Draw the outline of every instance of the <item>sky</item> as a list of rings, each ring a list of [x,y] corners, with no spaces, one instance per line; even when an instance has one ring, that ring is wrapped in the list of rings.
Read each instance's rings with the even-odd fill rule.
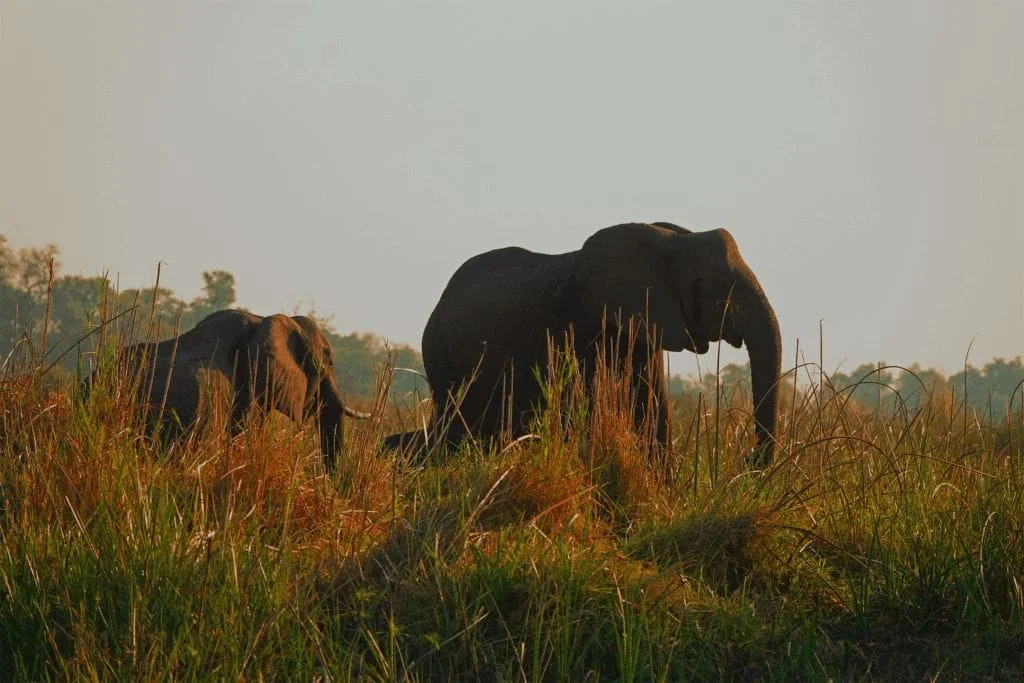
[[[112,274],[123,288],[152,286],[159,263],[162,283],[186,300],[200,294],[203,270],[228,270],[237,280],[238,304],[260,313],[316,310],[340,332],[363,331],[418,347],[423,325],[452,272],[471,255],[512,244],[551,254],[575,250],[595,230],[622,222],[666,220],[697,230],[728,227],[777,311],[790,365],[797,357],[848,372],[863,362],[918,363],[950,374],[962,367],[969,348],[973,364],[1024,354],[1024,3],[930,0],[843,2],[387,2],[44,2],[0,0],[0,231],[15,248],[58,244],[65,274]],[[673,354],[673,371],[697,370],[693,354]],[[745,360],[744,351],[726,350],[723,361]],[[702,372],[716,363],[712,354],[699,358]]]

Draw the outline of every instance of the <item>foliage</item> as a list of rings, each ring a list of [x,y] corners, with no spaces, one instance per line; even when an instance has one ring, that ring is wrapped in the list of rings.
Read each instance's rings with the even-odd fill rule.
[[[831,388],[838,393],[846,392],[861,405],[868,408],[884,407],[891,409],[898,404],[911,411],[917,410],[924,400],[937,394],[953,400],[964,400],[974,413],[989,422],[1003,420],[1011,409],[1011,403],[1020,406],[1023,402],[1024,363],[1019,356],[1011,360],[997,358],[980,369],[970,365],[947,379],[936,370],[923,368],[916,363],[905,369],[892,368],[881,362],[876,366],[862,365],[848,375],[836,372],[827,378]]]
[[[406,345],[391,345],[375,335],[368,333],[353,333],[341,335],[329,328],[325,332],[334,354],[337,379],[346,393],[365,398],[373,398],[377,386],[380,370],[389,364],[399,369],[395,372],[391,385],[392,392],[402,400],[425,396],[427,392],[420,354],[414,349]]]
[[[876,364],[862,364],[847,374],[838,371],[820,376],[813,383],[820,382],[827,395],[841,397],[864,409],[892,411],[898,408],[911,413],[918,411],[928,400],[942,396],[946,401],[965,402],[975,417],[989,423],[998,423],[1005,420],[1014,407],[1019,409],[1024,403],[1024,363],[1019,356],[1010,360],[998,358],[980,368],[968,365],[963,370],[947,378],[934,369],[924,368],[916,363],[907,368],[890,366],[883,362]],[[717,386],[724,394],[724,402],[732,402],[733,395],[750,401],[750,369],[747,363],[742,365],[730,364],[723,367],[718,375],[708,374],[700,381],[685,377],[675,376],[670,379],[670,394],[680,398],[693,398],[704,393],[713,397]],[[792,376],[783,379],[782,398],[793,393]]]
[[[333,477],[323,475],[313,430],[273,421],[251,422],[235,438],[213,428],[167,447],[142,435],[130,396],[115,381],[79,398],[72,383],[48,387],[36,367],[9,367],[0,376],[0,673],[3,679],[234,679],[717,680],[1018,679],[1024,672],[1024,469],[1024,411],[1016,403],[1003,438],[950,393],[937,389],[920,397],[913,411],[905,401],[868,409],[817,383],[790,396],[784,406],[776,464],[764,472],[745,472],[742,464],[751,440],[750,409],[740,391],[716,402],[707,395],[673,405],[674,448],[661,467],[648,462],[649,440],[633,430],[620,379],[602,370],[599,396],[587,403],[572,365],[557,368],[547,394],[552,408],[535,422],[535,437],[484,450],[474,443],[421,465],[379,449],[381,434],[411,426],[392,413],[349,424],[346,452]]]

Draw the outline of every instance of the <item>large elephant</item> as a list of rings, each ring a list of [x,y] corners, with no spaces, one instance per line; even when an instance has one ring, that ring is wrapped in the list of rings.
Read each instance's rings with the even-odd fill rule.
[[[548,363],[548,338],[573,340],[572,350],[590,380],[600,348],[615,349],[609,342],[622,335],[628,322],[643,325],[628,363],[635,393],[634,416],[637,425],[653,425],[657,441],[664,446],[670,443],[667,392],[662,369],[663,350],[707,352],[710,343],[722,339],[737,347],[747,344],[750,360],[757,445],[748,461],[755,466],[767,465],[773,457],[777,409],[777,387],[781,366],[781,338],[776,316],[753,272],[742,259],[732,235],[723,229],[695,233],[667,222],[620,224],[597,231],[576,251],[551,256],[512,246],[473,256],[454,273],[426,324],[422,341],[423,360],[434,403],[433,437],[456,444],[468,431],[491,438],[507,427],[513,435],[523,434],[542,399],[541,376]],[[387,447],[407,447],[423,439],[411,433],[388,436]],[[625,361],[625,344],[610,353]]]
[[[160,424],[165,433],[174,437],[197,423],[205,393],[217,383],[231,391],[231,428],[237,430],[252,407],[264,410],[276,409],[298,424],[315,416],[326,467],[331,469],[342,446],[343,432],[342,416],[369,417],[344,405],[333,374],[331,348],[315,321],[305,316],[272,315],[265,317],[239,310],[222,310],[206,316],[195,327],[176,338],[154,343],[142,343],[126,348],[120,356],[122,370],[129,371],[139,384],[140,398],[147,406],[149,428]]]

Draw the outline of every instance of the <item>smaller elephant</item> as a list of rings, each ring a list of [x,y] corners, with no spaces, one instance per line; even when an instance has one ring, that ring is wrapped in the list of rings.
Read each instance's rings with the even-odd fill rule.
[[[175,338],[155,343],[139,343],[124,349],[119,362],[139,380],[139,399],[147,405],[147,426],[151,429],[159,425],[173,438],[198,423],[205,379],[230,388],[232,430],[238,430],[251,408],[276,409],[298,424],[315,416],[326,467],[331,470],[342,447],[343,435],[342,415],[363,419],[371,415],[353,410],[344,404],[334,377],[331,347],[314,320],[305,316],[272,315],[264,317],[240,310],[221,310],[208,315],[192,329]]]

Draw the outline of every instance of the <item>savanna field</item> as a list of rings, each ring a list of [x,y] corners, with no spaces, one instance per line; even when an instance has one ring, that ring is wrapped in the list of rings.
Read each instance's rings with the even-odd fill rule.
[[[672,403],[673,449],[665,462],[651,463],[646,435],[633,431],[628,384],[611,372],[598,372],[594,400],[588,402],[572,363],[554,368],[546,393],[549,409],[535,421],[532,437],[487,446],[471,442],[422,462],[380,449],[382,436],[423,423],[426,407],[415,394],[388,392],[394,366],[379,364],[375,395],[360,404],[377,417],[346,421],[345,450],[333,474],[325,474],[313,429],[298,429],[285,420],[252,421],[233,437],[216,409],[198,433],[171,443],[145,436],[130,380],[112,374],[84,397],[74,372],[58,376],[25,344],[6,359],[0,389],[0,675],[6,679],[153,679],[182,678],[317,680],[759,680],[1014,679],[1024,675],[1024,418],[1020,389],[1001,410],[977,410],[957,387],[934,384],[907,400],[878,373],[841,388],[805,362],[785,375],[776,461],[763,472],[744,467],[753,440],[749,387],[724,375]],[[113,335],[100,343],[99,357],[113,356]],[[859,393],[878,397],[872,406],[853,399]]]
[[[0,2],[0,681],[596,682],[1024,682],[1024,1],[557,2]]]

